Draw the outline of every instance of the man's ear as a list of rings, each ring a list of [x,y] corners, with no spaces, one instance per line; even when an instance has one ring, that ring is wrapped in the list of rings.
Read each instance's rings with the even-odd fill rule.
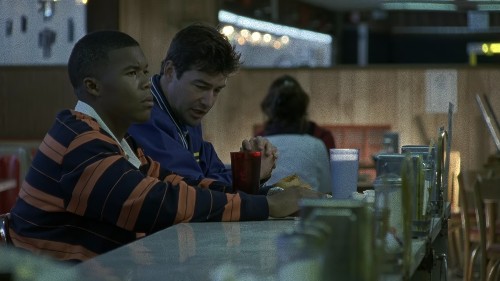
[[[170,60],[166,62],[163,69],[164,75],[167,79],[168,81],[172,81],[175,77],[176,73],[175,68],[172,61],[171,62]]]
[[[85,91],[91,95],[94,96],[98,96],[100,95],[99,90],[99,84],[97,80],[95,78],[91,77],[85,77],[83,81]]]

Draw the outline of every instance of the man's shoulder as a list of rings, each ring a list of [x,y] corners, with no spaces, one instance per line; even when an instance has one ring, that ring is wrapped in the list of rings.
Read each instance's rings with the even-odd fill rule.
[[[62,147],[68,147],[72,146],[74,148],[82,146],[88,146],[88,144],[95,144],[100,146],[103,144],[111,144],[112,146],[116,146],[116,142],[99,124],[95,119],[83,113],[71,109],[67,109],[58,113],[55,122],[46,135],[46,140],[50,142],[54,141]]]
[[[175,125],[168,116],[165,115],[157,105],[155,105],[151,113],[150,119],[144,122],[140,123],[135,123],[131,125],[128,129],[128,133],[137,140],[145,139],[162,137],[163,138],[167,136],[171,138],[175,138],[175,134],[177,134],[177,131]]]
[[[152,126],[157,128],[161,128],[163,130],[175,130],[175,124],[165,111],[163,110],[155,103],[152,109],[150,117],[147,121],[140,123],[135,123],[130,126],[137,130],[144,130],[148,129]]]
[[[70,132],[74,135],[79,135],[86,132],[93,131],[100,132],[101,128],[97,121],[91,117],[87,115],[77,111],[68,109],[62,111],[57,114],[56,121],[51,130],[53,132],[51,133],[62,134]]]

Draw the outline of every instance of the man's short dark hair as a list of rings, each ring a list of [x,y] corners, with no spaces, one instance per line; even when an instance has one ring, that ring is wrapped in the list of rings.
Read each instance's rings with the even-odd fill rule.
[[[215,28],[204,24],[197,23],[188,26],[178,32],[174,37],[167,52],[166,56],[162,63],[160,73],[163,74],[164,68],[167,61],[172,61],[176,71],[177,78],[180,78],[185,71],[192,70],[196,70],[212,74],[222,74],[227,76],[237,71],[241,63],[240,58],[241,54],[237,53],[226,37]]]
[[[130,36],[124,33],[117,31],[96,31],[83,36],[74,46],[68,61],[68,73],[72,86],[76,89],[80,87],[85,77],[96,76],[100,66],[107,61],[109,52],[113,50],[124,48],[126,47],[139,46],[138,42]]]

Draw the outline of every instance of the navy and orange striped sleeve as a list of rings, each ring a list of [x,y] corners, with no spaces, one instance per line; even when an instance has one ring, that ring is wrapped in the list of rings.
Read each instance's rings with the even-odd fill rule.
[[[96,131],[91,131],[75,138],[66,149],[60,149],[64,155],[59,161],[63,162],[61,166],[64,170],[61,182],[65,195],[64,202],[66,210],[81,216],[86,216],[113,224],[130,231],[150,233],[177,223],[185,222],[218,221],[259,220],[268,219],[268,206],[265,196],[251,196],[243,193],[229,194],[187,184],[181,177],[171,174],[163,178],[160,174],[165,173],[155,162],[147,166],[147,171],[138,170],[126,160],[115,143],[103,134]],[[53,148],[58,144],[52,144]]]
[[[11,211],[12,219],[10,231],[15,246],[40,254],[47,254],[57,259],[77,261],[85,260],[135,240],[139,235],[148,234],[179,222],[210,221],[258,220],[268,218],[268,206],[265,196],[250,196],[243,193],[237,194],[227,194],[208,189],[206,185],[214,185],[212,181],[190,181],[162,169],[159,164],[140,153],[136,153],[143,164],[139,169],[128,162],[119,144],[99,126],[97,122],[90,117],[75,111],[65,110],[58,114],[55,122],[43,140],[21,187],[18,200]]]
[[[140,169],[145,175],[158,178],[163,180],[167,175],[173,174],[173,172],[162,168],[159,162],[155,161],[150,157],[146,155],[142,149],[138,147],[136,143],[129,134],[126,138],[129,144],[133,149],[136,153],[142,164]],[[190,185],[222,192],[232,192],[232,187],[223,182],[210,178],[193,179],[189,178],[183,178],[184,181]]]

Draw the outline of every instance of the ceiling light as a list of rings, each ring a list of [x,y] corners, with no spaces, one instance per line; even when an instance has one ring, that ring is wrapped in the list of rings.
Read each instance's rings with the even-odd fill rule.
[[[443,11],[456,11],[457,9],[455,4],[440,3],[418,2],[388,2],[386,3],[382,3],[382,8],[386,10],[422,10]]]
[[[253,32],[251,36],[253,42],[257,42],[260,41],[261,37],[261,36],[260,32]]]
[[[288,44],[289,42],[289,37],[285,35],[281,37],[280,40],[282,44]]]
[[[41,5],[39,11],[42,13],[43,17],[44,20],[48,20],[51,19],[54,14],[55,10],[55,3],[59,0],[38,0],[39,4]]]
[[[278,35],[284,35],[295,38],[310,41],[323,43],[330,44],[332,43],[332,36],[322,33],[291,27],[272,23],[254,19],[242,16],[222,10],[220,10],[218,16],[220,22],[231,24],[243,28],[249,28]]]
[[[249,30],[245,29],[243,29],[240,31],[241,37],[242,35],[245,39],[246,38],[250,37],[250,33]]]
[[[224,35],[229,37],[229,36],[233,34],[234,30],[234,27],[230,25],[229,25],[222,27],[222,32]]]
[[[269,43],[272,39],[272,36],[271,35],[266,33],[265,35],[264,33],[263,40],[265,43]]]
[[[477,10],[482,11],[500,11],[500,4],[477,4]]]

